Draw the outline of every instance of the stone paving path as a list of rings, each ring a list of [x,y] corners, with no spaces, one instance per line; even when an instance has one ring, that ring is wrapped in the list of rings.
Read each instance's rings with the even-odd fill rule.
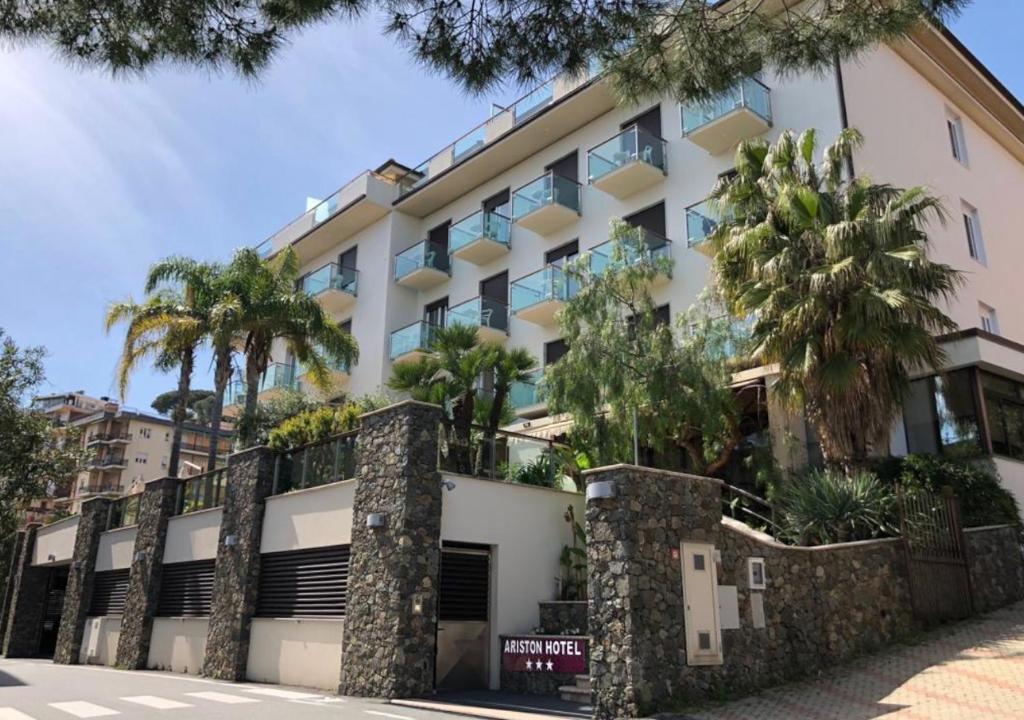
[[[696,720],[869,720],[880,717],[889,720],[937,720],[1024,719],[1024,601],[997,612],[928,634],[921,644],[895,647],[833,670],[812,681],[789,685],[735,702],[707,707],[684,716]]]

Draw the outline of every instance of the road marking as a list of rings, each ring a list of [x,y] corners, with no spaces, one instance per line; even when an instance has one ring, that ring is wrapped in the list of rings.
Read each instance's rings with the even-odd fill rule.
[[[69,702],[50,703],[49,706],[80,718],[88,718],[109,716],[121,714],[119,711],[84,701],[73,701]]]
[[[389,718],[393,720],[414,720],[412,717],[406,716],[384,712],[379,711],[367,710],[363,710],[367,714]]]
[[[2,707],[0,710],[0,720],[34,720],[32,717],[14,708],[8,707]]]
[[[256,688],[244,688],[245,692],[253,694],[262,695],[284,699],[289,699],[293,700],[300,699],[304,700],[319,699],[321,695],[313,693],[301,692],[270,688],[254,687]]]
[[[120,700],[141,705],[158,710],[184,708],[193,706],[189,704],[156,696],[148,695],[139,696],[121,697]]]
[[[186,693],[187,696],[228,704],[253,703],[261,702],[259,699],[217,692],[207,691],[202,692]]]

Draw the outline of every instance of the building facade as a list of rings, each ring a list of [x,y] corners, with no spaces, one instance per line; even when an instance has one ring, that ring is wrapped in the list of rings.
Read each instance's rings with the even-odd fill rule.
[[[541,371],[564,351],[555,315],[573,290],[561,269],[567,261],[586,255],[594,270],[610,262],[608,223],[617,217],[634,226],[645,251],[673,260],[673,272],[651,288],[653,299],[673,316],[693,305],[708,281],[710,262],[699,245],[715,222],[702,203],[720,175],[731,171],[736,143],[756,136],[774,141],[784,130],[815,128],[826,142],[848,126],[860,128],[867,140],[852,160],[856,171],[896,185],[926,185],[943,198],[951,221],[931,228],[934,257],[965,272],[968,283],[946,310],[965,332],[977,332],[975,344],[1000,343],[1000,364],[993,365],[978,348],[954,367],[981,367],[1007,381],[1024,380],[1024,357],[1003,340],[1024,340],[1024,321],[1012,311],[1021,297],[1015,283],[1020,251],[1012,237],[1022,215],[1010,189],[1024,184],[1024,108],[948,32],[928,27],[898,46],[882,46],[821,75],[777,76],[769,70],[747,79],[714,103],[692,107],[667,96],[636,107],[619,106],[598,71],[581,78],[555,77],[411,169],[393,160],[362,174],[258,246],[268,256],[290,245],[303,263],[303,285],[359,340],[360,359],[353,367],[336,367],[337,390],[359,395],[384,388],[394,365],[428,352],[433,328],[456,323],[478,326],[480,338],[531,350]],[[1024,438],[1012,420],[999,430],[979,424],[975,436],[983,451],[998,454],[1005,482],[1024,500]],[[802,419],[790,418],[768,405],[775,454],[784,468],[806,463],[815,446]],[[520,386],[513,395],[524,432],[555,434],[535,387]],[[283,387],[304,387],[302,371],[280,345],[260,388],[263,398]],[[914,450],[907,436],[919,419],[911,417],[893,430],[894,451]],[[771,386],[771,373],[760,369],[740,379]]]

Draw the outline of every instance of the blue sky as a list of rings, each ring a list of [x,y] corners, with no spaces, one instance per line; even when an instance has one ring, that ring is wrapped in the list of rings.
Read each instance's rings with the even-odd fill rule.
[[[259,82],[170,66],[140,78],[112,79],[101,71],[68,66],[44,47],[0,48],[0,244],[6,272],[0,287],[0,325],[21,345],[44,345],[48,350],[46,392],[81,389],[93,395],[112,394],[120,337],[103,335],[102,318],[107,303],[131,295],[140,298],[142,278],[151,262],[173,253],[204,259],[227,259],[234,247],[257,244],[304,210],[306,196],[324,197],[358,173],[391,157],[415,165],[487,116],[491,100],[508,100],[513,89],[485,98],[468,98],[446,79],[426,74],[369,19],[354,25],[340,23],[318,27],[294,38]],[[1018,30],[1024,26],[1024,4],[1016,0],[977,0],[952,27],[961,39],[1018,97],[1024,97],[1024,75]],[[134,376],[127,403],[145,409],[154,396],[175,386],[174,377],[145,370]],[[195,386],[209,387],[205,359]]]

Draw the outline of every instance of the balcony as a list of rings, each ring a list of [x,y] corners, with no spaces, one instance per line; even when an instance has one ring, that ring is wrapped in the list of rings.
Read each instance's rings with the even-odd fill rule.
[[[540,235],[548,235],[566,226],[579,218],[581,203],[581,188],[579,183],[568,178],[549,172],[514,191],[512,195],[512,207],[513,221],[522,227]]]
[[[391,333],[389,359],[395,363],[414,362],[430,354],[437,326],[431,324],[424,321],[418,321]]]
[[[91,470],[115,470],[124,469],[128,463],[123,453],[117,453],[115,454],[108,454],[92,459],[86,467]]]
[[[513,383],[510,389],[509,401],[517,417],[530,418],[540,417],[547,414],[547,407],[546,394],[543,387],[543,370],[539,369],[533,371],[531,379],[527,381]]]
[[[246,383],[241,379],[235,379],[230,381],[225,390],[225,407],[232,406],[243,406],[245,402],[246,390]]]
[[[439,244],[433,244],[424,240],[395,256],[394,277],[398,284],[421,291],[430,289],[450,279],[450,260],[447,250]]]
[[[321,355],[324,356],[332,385],[334,389],[340,389],[347,384],[350,378],[350,366],[348,362],[328,356],[323,349],[317,348]],[[312,385],[311,378],[308,378],[308,367],[300,363],[298,370],[298,377],[299,383],[303,390],[309,392],[316,392],[316,390]]]
[[[126,444],[131,441],[132,435],[126,431],[115,431],[113,432],[98,432],[90,433],[87,439],[87,446],[93,446],[101,444]]]
[[[772,115],[769,89],[755,78],[746,78],[731,89],[708,102],[681,104],[682,130],[683,135],[713,155],[721,154],[734,147],[741,141],[761,135],[772,127]]]
[[[302,281],[302,286],[305,291],[316,298],[327,312],[333,315],[343,312],[354,304],[356,299],[358,286],[358,271],[353,268],[341,267],[334,263],[329,263],[305,276]]]
[[[633,125],[605,142],[588,151],[588,178],[591,185],[619,199],[624,199],[661,181],[667,175],[666,142],[642,127]]]
[[[446,326],[464,325],[477,328],[477,336],[481,342],[504,342],[508,335],[508,305],[488,297],[479,296],[448,309],[446,319]]]
[[[637,227],[620,241],[611,240],[594,248],[589,251],[589,270],[592,275],[599,276],[609,267],[618,267],[643,263],[664,264],[658,261],[672,261],[671,242],[659,234],[644,228]],[[671,271],[663,272],[659,271],[654,284],[660,284],[671,278]]]
[[[549,327],[555,324],[557,312],[563,308],[568,300],[575,295],[578,289],[578,281],[558,266],[550,265],[511,283],[511,310],[516,317],[542,327]]]
[[[493,212],[485,212],[481,210],[465,218],[451,227],[449,231],[449,253],[454,257],[479,265],[484,265],[509,252],[510,246],[511,225],[509,218]]]
[[[686,209],[687,246],[694,249],[712,259],[715,254],[706,239],[714,231],[718,223],[716,215],[711,209],[707,201],[703,201]]]
[[[297,389],[296,369],[294,365],[277,362],[271,362],[261,378],[258,391],[260,398],[265,400],[286,390]]]

